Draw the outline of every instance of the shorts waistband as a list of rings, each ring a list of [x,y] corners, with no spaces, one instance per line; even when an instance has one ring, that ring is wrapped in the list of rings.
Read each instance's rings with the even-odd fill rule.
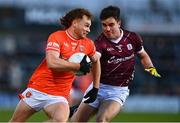
[[[117,88],[126,89],[128,89],[128,86],[119,86],[111,85],[100,83],[100,86],[109,86]]]

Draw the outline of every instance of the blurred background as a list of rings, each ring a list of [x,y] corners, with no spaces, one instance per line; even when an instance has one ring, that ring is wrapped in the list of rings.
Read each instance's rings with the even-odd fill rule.
[[[124,112],[166,112],[179,113],[180,111],[180,54],[180,0],[97,0],[91,0],[89,1],[79,0],[5,0],[0,0],[0,109],[14,109],[18,101],[17,94],[21,92],[25,88],[32,73],[39,64],[45,55],[45,48],[47,39],[49,34],[63,27],[59,23],[59,18],[63,16],[68,11],[74,8],[81,7],[88,9],[94,14],[94,20],[92,24],[91,31],[88,36],[94,40],[101,31],[101,27],[99,19],[99,12],[105,7],[109,5],[115,5],[121,8],[122,27],[131,31],[137,32],[142,36],[144,43],[144,47],[151,57],[154,64],[158,71],[163,77],[159,79],[153,77],[146,73],[137,58],[135,78],[130,87],[130,95],[125,105]],[[72,92],[72,96],[74,93],[74,98],[79,99],[91,80],[90,76],[87,77],[77,78],[74,84],[74,89]],[[76,90],[80,88],[80,92]]]

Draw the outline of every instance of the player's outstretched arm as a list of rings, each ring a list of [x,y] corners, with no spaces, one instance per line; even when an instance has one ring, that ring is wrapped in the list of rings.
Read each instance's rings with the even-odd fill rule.
[[[140,53],[139,54],[141,61],[141,62],[145,69],[145,71],[149,73],[153,76],[157,77],[161,77],[161,76],[157,71],[152,62],[149,56],[145,50],[144,50]]]

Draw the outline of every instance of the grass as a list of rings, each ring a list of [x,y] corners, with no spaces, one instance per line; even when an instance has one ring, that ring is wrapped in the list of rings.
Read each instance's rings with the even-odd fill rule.
[[[180,122],[180,113],[126,113],[122,112],[113,119],[112,122]],[[47,120],[47,116],[42,112],[38,112],[29,119],[28,122],[41,122]],[[7,122],[9,120],[12,115],[13,111],[11,110],[0,110],[0,122]],[[90,121],[94,121],[94,117],[93,119]]]
[[[39,122],[44,121],[48,119],[46,115],[41,111],[35,114],[30,118],[29,117],[28,122]],[[13,110],[0,110],[0,122],[8,122],[11,117],[13,113]]]
[[[169,113],[121,113],[115,117],[112,121],[115,122],[122,121],[126,122],[124,121],[129,122],[135,122],[133,121],[138,122],[180,122],[180,113],[175,114]]]

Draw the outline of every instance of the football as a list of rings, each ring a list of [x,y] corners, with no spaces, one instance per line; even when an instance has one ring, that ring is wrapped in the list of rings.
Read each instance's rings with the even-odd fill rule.
[[[76,63],[80,63],[85,55],[84,53],[78,52],[79,53],[75,53],[71,56],[70,57],[68,60],[70,62]],[[79,71],[77,71],[76,70],[75,75],[79,76],[83,75],[83,72]],[[88,62],[90,62],[90,59],[87,55],[86,60]]]

